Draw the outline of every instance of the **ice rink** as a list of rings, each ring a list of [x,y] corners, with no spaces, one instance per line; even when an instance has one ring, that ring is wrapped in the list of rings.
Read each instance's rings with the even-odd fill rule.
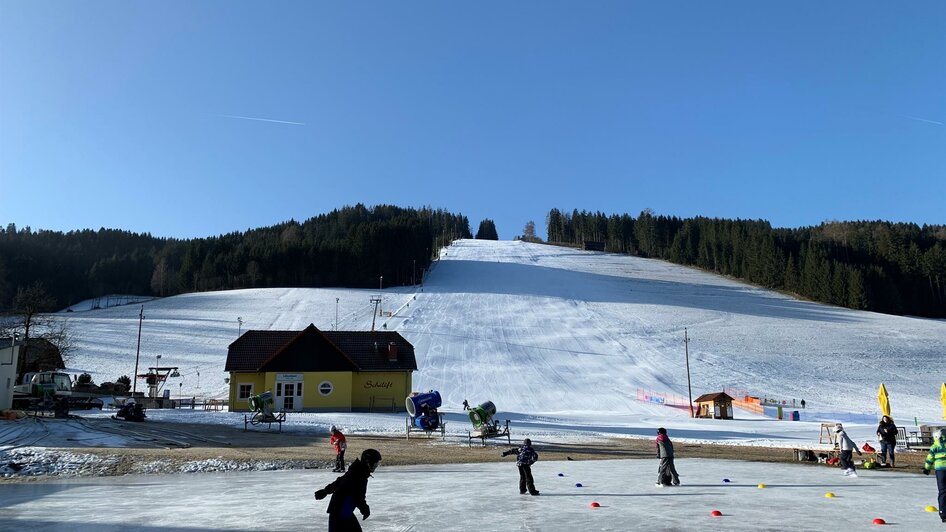
[[[365,531],[409,531],[711,530],[864,530],[877,528],[872,521],[881,517],[889,526],[912,531],[946,528],[926,507],[937,504],[935,478],[903,472],[861,471],[858,478],[843,477],[836,467],[691,459],[677,460],[683,486],[668,488],[654,487],[657,460],[538,462],[533,469],[540,496],[519,495],[516,465],[511,458],[509,463],[381,467],[369,482],[367,499],[373,513],[362,524]],[[314,501],[313,492],[337,476],[322,470],[188,475],[128,476],[0,485],[0,530],[32,531],[207,530],[323,530],[327,527],[326,500]],[[715,509],[723,516],[711,517]]]

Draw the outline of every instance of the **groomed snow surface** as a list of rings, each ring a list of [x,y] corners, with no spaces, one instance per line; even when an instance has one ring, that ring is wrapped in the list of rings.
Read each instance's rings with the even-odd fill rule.
[[[799,530],[868,530],[875,518],[884,519],[889,527],[911,531],[944,529],[937,514],[925,511],[926,506],[936,504],[935,479],[902,473],[862,471],[859,478],[843,477],[837,468],[692,459],[677,460],[683,486],[662,488],[654,487],[657,460],[537,462],[533,469],[540,496],[519,495],[514,459],[507,463],[381,467],[369,482],[367,499],[373,513],[362,524],[366,531],[452,531]],[[323,530],[327,527],[326,500],[314,501],[313,492],[336,477],[324,470],[159,476],[136,476],[0,485],[0,530],[119,532],[127,530],[160,531],[259,530],[278,531]],[[713,509],[722,512],[722,517],[711,517]]]
[[[415,390],[439,389],[447,408],[492,400],[500,411],[521,416],[572,416],[576,423],[594,424],[618,415],[682,418],[684,413],[635,400],[638,388],[685,397],[688,387],[682,334],[688,329],[691,379],[694,395],[735,387],[766,398],[806,400],[809,407],[847,421],[876,422],[878,385],[885,382],[897,421],[942,419],[938,393],[943,377],[936,369],[946,349],[946,322],[855,311],[797,300],[697,270],[660,261],[519,242],[462,240],[446,248],[420,288],[383,289],[382,316],[375,326],[398,331],[415,346],[419,369],[414,375]],[[246,330],[300,330],[311,323],[327,331],[335,327],[337,297],[339,330],[370,330],[375,290],[293,288],[244,290],[189,294],[145,302],[139,373],[151,365],[178,366],[182,376],[166,384],[172,396],[227,397],[224,368],[228,345]],[[78,346],[68,366],[89,370],[97,383],[134,373],[140,304],[65,313]]]

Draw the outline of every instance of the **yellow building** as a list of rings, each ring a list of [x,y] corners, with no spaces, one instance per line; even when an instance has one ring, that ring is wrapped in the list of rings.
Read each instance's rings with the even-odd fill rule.
[[[413,346],[398,333],[391,331],[321,331],[311,324],[302,331],[248,331],[229,346],[225,369],[229,374],[229,402],[231,411],[249,411],[248,398],[266,391],[272,391],[276,410],[313,412],[340,411],[405,411],[404,398],[410,394],[412,373],[417,369]]]

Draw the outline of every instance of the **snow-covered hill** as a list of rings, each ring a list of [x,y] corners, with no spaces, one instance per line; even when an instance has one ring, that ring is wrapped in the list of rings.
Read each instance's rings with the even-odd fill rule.
[[[395,315],[378,319],[377,326],[398,331],[415,345],[419,369],[414,378],[416,390],[439,389],[447,406],[491,400],[505,413],[542,418],[598,418],[602,415],[673,418],[685,415],[682,411],[635,400],[638,388],[687,396],[683,334],[688,331],[693,396],[732,386],[763,396],[800,400],[837,418],[877,413],[876,389],[882,381],[888,388],[894,416],[935,420],[942,414],[937,394],[944,377],[937,370],[946,351],[946,323],[942,321],[860,312],[797,300],[700,271],[660,261],[519,242],[461,240],[446,249],[421,288],[383,289],[383,310]],[[243,290],[182,295],[144,303],[140,368],[154,365],[160,353],[162,366],[179,366],[182,377],[169,383],[173,395],[225,396],[224,367],[228,344],[237,338],[239,330],[301,329],[310,323],[327,330],[335,327],[337,302],[339,330],[366,330],[371,327],[374,290],[296,288]],[[91,371],[96,383],[134,372],[139,305],[66,313],[78,340],[71,366]]]

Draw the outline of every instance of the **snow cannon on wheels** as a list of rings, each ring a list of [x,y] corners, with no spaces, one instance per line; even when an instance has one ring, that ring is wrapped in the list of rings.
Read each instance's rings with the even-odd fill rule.
[[[509,444],[511,444],[511,439],[508,418],[502,427],[498,420],[493,419],[497,411],[494,403],[489,400],[479,405],[470,409],[469,417],[475,430],[468,432],[470,447],[474,438],[480,438],[483,446],[486,444],[486,439],[506,436]]]
[[[274,406],[273,395],[271,391],[267,391],[262,393],[248,398],[249,408],[255,411],[252,415],[244,414],[245,430],[247,430],[248,425],[257,425],[265,423],[269,429],[273,423],[277,423],[281,433],[281,424],[287,419],[284,410],[274,414]]]
[[[442,404],[441,396],[438,391],[432,390],[425,393],[414,392],[406,398],[405,404],[408,415],[406,419],[406,426],[407,440],[412,432],[425,432],[429,438],[432,432],[439,431],[445,440],[445,424],[441,414],[437,410]]]

